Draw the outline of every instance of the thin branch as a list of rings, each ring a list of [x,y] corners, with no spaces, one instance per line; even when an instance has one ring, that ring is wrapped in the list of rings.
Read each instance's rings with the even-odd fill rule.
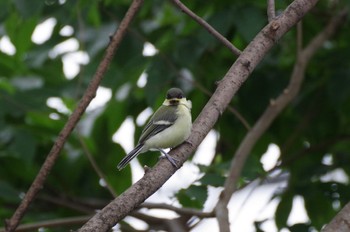
[[[242,124],[248,131],[251,129],[251,125],[248,122],[243,116],[243,115],[239,114],[241,113],[233,107],[229,105],[227,106],[227,110],[233,114]]]
[[[173,211],[181,215],[194,216],[196,216],[200,218],[206,218],[213,217],[215,216],[214,212],[204,212],[196,209],[188,208],[179,208],[171,205],[159,203],[149,203],[147,202],[140,205],[140,208],[155,209],[164,209]]]
[[[61,207],[59,208],[65,207],[84,214],[90,214],[94,213],[94,208],[90,207],[91,206],[84,205],[79,202],[75,202],[72,200],[65,197],[58,197],[47,195],[43,195],[39,194],[37,197],[38,200],[46,201],[46,202],[54,204],[54,208]]]
[[[246,81],[249,75],[281,37],[288,31],[316,4],[317,0],[295,0],[291,4],[281,15],[262,29],[236,60],[224,77],[218,84],[216,90],[197,118],[194,122],[192,128],[192,132],[186,143],[171,150],[169,154],[178,160],[178,165],[182,165],[191,155],[209,132],[217,121],[219,117],[225,110],[232,98],[239,89],[242,84]],[[158,162],[154,167],[147,170],[143,177],[105,207],[99,211],[79,230],[80,232],[99,231],[107,231],[131,212],[155,192],[175,173],[177,169],[164,159]]]
[[[224,216],[218,218],[221,231],[228,231],[229,226],[227,205],[236,188],[236,185],[246,160],[255,144],[258,140],[269,127],[274,120],[279,114],[291,101],[298,93],[304,77],[305,70],[310,59],[323,44],[327,40],[335,33],[337,29],[344,21],[345,12],[342,12],[331,19],[326,28],[315,37],[306,48],[299,53],[293,71],[289,84],[280,95],[277,99],[272,101],[250,131],[246,135],[236,152],[232,161],[229,174],[225,182],[224,189],[221,194],[220,199],[216,207],[216,213]]]
[[[145,222],[149,225],[149,227],[148,231],[151,230],[159,230],[173,232],[177,231],[176,232],[186,231],[188,230],[184,230],[182,221],[183,221],[181,217],[179,218],[170,219],[164,218],[160,218],[134,211],[129,215]],[[186,221],[187,221],[189,217],[185,217]]]
[[[188,15],[193,19],[199,24],[202,26],[211,34],[216,38],[224,45],[231,50],[231,52],[237,56],[239,56],[241,53],[242,52],[238,49],[229,41],[222,35],[209,24],[204,20],[193,12],[188,8],[179,0],[171,0],[175,5],[179,7],[182,11]]]
[[[16,232],[36,231],[40,228],[49,228],[60,227],[76,225],[80,225],[84,223],[90,218],[91,218],[91,214],[90,216],[83,216],[67,218],[59,219],[55,219],[38,222],[21,225],[16,228]],[[0,232],[8,231],[5,228],[0,228]]]
[[[48,175],[60,153],[66,141],[80,119],[89,104],[96,95],[96,91],[113,58],[116,50],[119,46],[124,36],[129,25],[143,2],[143,0],[134,0],[121,23],[120,24],[118,29],[111,40],[103,58],[98,67],[96,72],[77,107],[72,114],[58,136],[52,148],[35,179],[18,207],[11,218],[12,219],[6,221],[6,230],[10,232],[14,231],[24,214],[30,204],[34,199],[38,192],[42,189]]]
[[[276,15],[275,14],[275,0],[267,0],[267,10],[268,22],[270,22],[274,19]]]
[[[98,166],[88,148],[81,135],[79,134],[78,133],[78,138],[83,150],[94,170],[99,177],[99,178],[103,180],[106,185],[106,187],[112,196],[116,199],[117,195],[113,188],[108,182],[105,175],[104,174]]]

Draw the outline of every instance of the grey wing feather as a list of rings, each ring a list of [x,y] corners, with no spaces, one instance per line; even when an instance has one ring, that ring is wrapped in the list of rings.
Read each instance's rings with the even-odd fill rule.
[[[146,140],[162,131],[171,126],[176,121],[177,117],[176,110],[176,106],[161,106],[154,114],[149,121],[145,127],[142,132],[142,134],[139,140],[139,143],[144,143]],[[167,123],[160,123],[162,122],[169,122]]]

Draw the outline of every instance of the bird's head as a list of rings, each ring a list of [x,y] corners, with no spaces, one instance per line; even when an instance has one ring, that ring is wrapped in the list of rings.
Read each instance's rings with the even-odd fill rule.
[[[165,101],[164,101],[163,105],[168,106],[175,106],[182,105],[186,106],[190,111],[192,107],[191,101],[188,101],[185,96],[182,90],[178,88],[172,88],[168,90]]]

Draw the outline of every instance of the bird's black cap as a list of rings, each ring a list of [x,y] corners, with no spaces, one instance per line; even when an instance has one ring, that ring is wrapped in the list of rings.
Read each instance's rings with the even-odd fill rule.
[[[180,99],[185,97],[183,91],[181,89],[177,88],[172,88],[168,90],[166,97],[168,99],[173,99],[175,98]]]

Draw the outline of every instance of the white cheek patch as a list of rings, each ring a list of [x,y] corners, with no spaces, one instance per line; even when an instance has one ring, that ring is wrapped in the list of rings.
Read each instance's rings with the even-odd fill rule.
[[[158,121],[153,122],[153,124],[158,125],[170,125],[174,123],[168,121],[162,120]]]

